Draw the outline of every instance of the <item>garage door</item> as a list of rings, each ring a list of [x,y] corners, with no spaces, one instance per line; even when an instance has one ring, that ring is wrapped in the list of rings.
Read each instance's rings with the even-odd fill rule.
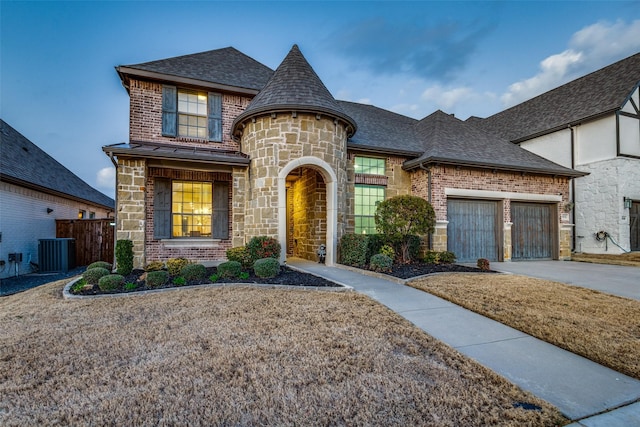
[[[528,203],[521,203],[511,202],[512,234],[512,245],[513,249],[512,260],[553,259],[554,249],[554,242],[555,228],[552,219],[553,219],[552,210],[556,205]]]
[[[492,201],[462,200],[449,199],[447,203],[447,217],[448,221],[447,232],[447,238],[448,250],[455,253],[458,262],[475,262],[479,258],[485,258],[491,261],[497,261],[499,254],[498,202]]]

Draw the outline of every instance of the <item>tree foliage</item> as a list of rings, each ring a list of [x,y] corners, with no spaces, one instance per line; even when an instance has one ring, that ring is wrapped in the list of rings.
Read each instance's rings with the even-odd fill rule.
[[[432,206],[425,200],[417,196],[405,195],[401,195],[385,200],[378,205],[375,215],[376,226],[379,232],[389,237],[394,241],[399,243],[401,248],[401,260],[406,263],[411,261],[410,251],[409,253],[410,236],[415,235],[424,235],[433,233],[435,224],[435,213]]]

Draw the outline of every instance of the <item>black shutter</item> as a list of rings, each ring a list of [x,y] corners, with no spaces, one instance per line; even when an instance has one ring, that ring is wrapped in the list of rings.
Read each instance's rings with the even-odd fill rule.
[[[213,221],[212,228],[213,238],[220,239],[229,239],[229,182],[214,182],[213,199]]]
[[[176,126],[177,128],[177,88],[174,86],[163,85],[162,92],[162,135],[175,137],[177,133]]]
[[[154,211],[153,215],[154,219],[154,238],[159,239],[166,239],[171,238],[171,183],[170,179],[156,177],[154,184],[154,194],[153,205]]]
[[[219,93],[208,92],[208,125],[209,141],[222,142],[222,95]]]

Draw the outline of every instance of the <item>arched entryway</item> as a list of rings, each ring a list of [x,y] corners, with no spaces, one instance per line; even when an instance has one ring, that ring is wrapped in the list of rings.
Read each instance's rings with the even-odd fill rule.
[[[317,260],[316,252],[320,244],[325,244],[327,250],[326,263],[330,265],[334,264],[337,245],[336,227],[337,219],[337,181],[336,174],[326,162],[316,157],[308,156],[291,161],[280,171],[278,179],[278,237],[282,246],[281,261],[285,260],[287,255],[297,256],[308,259]]]

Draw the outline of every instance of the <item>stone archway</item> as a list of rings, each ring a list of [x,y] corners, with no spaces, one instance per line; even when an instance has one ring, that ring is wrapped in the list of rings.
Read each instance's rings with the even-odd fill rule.
[[[328,163],[316,157],[310,156],[306,156],[290,161],[286,166],[282,168],[278,176],[278,239],[282,246],[281,258],[281,262],[285,262],[287,251],[288,238],[287,225],[287,178],[293,171],[300,170],[313,170],[321,175],[326,190],[326,196],[324,201],[326,202],[326,236],[325,241],[327,252],[325,264],[334,265],[337,249],[337,177],[334,171]]]

